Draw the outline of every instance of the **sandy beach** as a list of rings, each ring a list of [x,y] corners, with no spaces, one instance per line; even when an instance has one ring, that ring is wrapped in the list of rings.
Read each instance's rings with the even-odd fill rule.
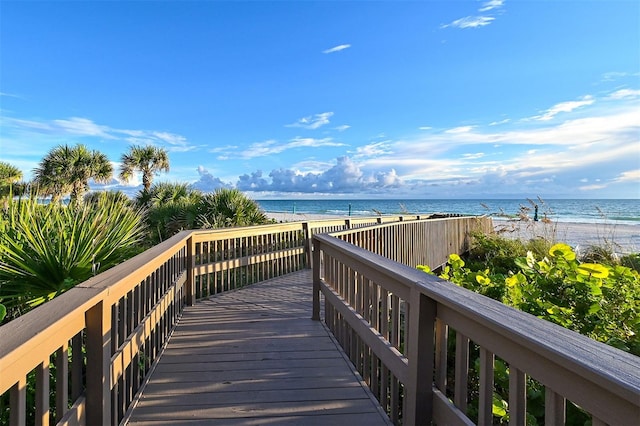
[[[551,238],[559,242],[565,242],[578,251],[583,250],[591,246],[597,246],[612,247],[616,253],[635,253],[640,252],[640,225],[629,225],[623,224],[601,223],[555,222],[550,223],[510,221],[493,218],[494,229],[505,237],[526,239],[539,238]],[[267,216],[279,222],[304,221],[330,219],[347,219],[347,216],[295,213],[284,213],[268,212]]]

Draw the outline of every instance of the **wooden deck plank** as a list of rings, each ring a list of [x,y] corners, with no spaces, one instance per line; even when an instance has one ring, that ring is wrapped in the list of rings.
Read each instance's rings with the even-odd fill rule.
[[[130,425],[195,424],[221,423],[227,425],[288,424],[321,425],[332,424],[366,425],[390,423],[322,323],[311,321],[311,271],[302,271],[242,289],[217,295],[186,310],[127,421]]]
[[[250,418],[252,417],[242,417],[231,419],[225,419],[219,423],[228,426],[262,426],[266,425],[289,426],[298,426],[302,425],[307,426],[348,425],[352,426],[361,425],[372,425],[379,424],[379,415],[376,413],[357,413],[355,414],[325,414],[321,416],[288,415],[286,416]],[[166,425],[175,426],[175,420],[157,420],[147,421],[143,420],[131,421],[129,424],[133,426],[162,426]],[[209,426],[213,423],[211,419],[201,419],[195,420],[181,419],[180,425],[197,426]]]

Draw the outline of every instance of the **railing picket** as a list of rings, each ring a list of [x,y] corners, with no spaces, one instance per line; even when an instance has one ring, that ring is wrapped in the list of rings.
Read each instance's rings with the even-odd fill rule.
[[[456,343],[455,366],[455,378],[454,405],[464,413],[467,411],[468,375],[469,365],[469,339],[460,332],[456,332]]]
[[[83,392],[83,382],[82,380],[84,364],[84,358],[82,349],[83,343],[83,333],[81,332],[72,338],[71,357],[72,357],[71,364],[71,396],[73,401],[77,400]]]
[[[514,426],[526,424],[526,374],[515,367],[510,366],[509,371],[509,401],[508,405],[509,409],[509,425]]]
[[[548,387],[545,387],[545,424],[554,425],[564,425],[565,421],[565,413],[566,407],[565,398],[558,394]]]
[[[56,422],[59,422],[68,410],[69,386],[68,374],[69,370],[69,358],[68,343],[66,343],[56,351],[55,359],[56,373]]]
[[[492,424],[493,415],[492,414],[494,380],[494,363],[495,355],[481,346],[480,348],[479,395],[478,418],[478,424],[483,425]]]
[[[35,416],[35,422],[36,426],[47,426],[49,423],[49,400],[50,394],[49,390],[50,386],[49,381],[49,360],[47,359],[40,364],[36,369],[36,384],[35,407],[36,411]]]
[[[435,356],[435,366],[436,364],[435,381],[436,387],[446,394],[447,378],[447,360],[448,338],[448,327],[444,322],[439,319],[436,319]]]
[[[10,417],[9,421],[11,425],[22,425],[26,424],[26,375],[25,378],[21,379],[10,388],[10,405],[9,409]]]

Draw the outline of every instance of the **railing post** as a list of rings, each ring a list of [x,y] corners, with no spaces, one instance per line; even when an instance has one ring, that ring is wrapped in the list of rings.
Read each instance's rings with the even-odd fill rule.
[[[321,276],[320,271],[321,267],[320,254],[320,244],[316,242],[316,244],[312,246],[313,259],[312,263],[313,267],[313,275],[312,316],[312,320],[316,321],[320,321],[320,284]]]
[[[313,269],[312,242],[312,237],[310,229],[309,222],[303,222],[302,224],[303,232],[304,244],[305,258],[307,266],[307,269]]]
[[[195,302],[195,245],[192,234],[187,240],[187,250],[186,267],[187,271],[186,290],[186,301],[188,306],[193,306]]]
[[[105,302],[101,301],[85,313],[86,327],[86,357],[87,361],[86,376],[86,405],[87,411],[86,415],[87,425],[112,425],[111,412],[111,370],[110,366],[111,356],[111,327],[110,308],[103,306]]]
[[[413,425],[431,424],[433,413],[433,394],[435,349],[434,344],[434,330],[436,315],[436,302],[421,293],[417,287],[422,283],[416,283],[411,290],[409,309],[408,364],[408,375],[409,379],[406,385],[406,403],[404,424]]]

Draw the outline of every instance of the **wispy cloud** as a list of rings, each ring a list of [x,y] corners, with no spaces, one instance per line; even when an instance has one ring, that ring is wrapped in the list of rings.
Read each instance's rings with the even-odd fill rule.
[[[341,125],[336,127],[335,126],[335,130],[337,130],[341,132],[346,130],[350,128],[352,126],[346,125]]]
[[[294,123],[286,125],[285,127],[299,127],[307,129],[316,129],[322,126],[330,123],[329,118],[333,116],[334,112],[323,112],[325,113],[316,114],[311,116],[307,116],[300,119]]]
[[[607,99],[613,100],[632,99],[640,97],[640,90],[624,89],[620,89],[613,93],[608,96]]]
[[[374,142],[357,148],[355,153],[354,158],[362,158],[366,157],[368,158],[375,157],[392,154],[392,152],[390,149],[390,141],[382,141],[380,142]]]
[[[471,28],[477,28],[486,26],[492,23],[496,18],[490,14],[486,14],[486,12],[492,11],[496,12],[502,9],[504,5],[504,0],[489,0],[484,2],[478,10],[481,15],[468,16],[455,20],[448,24],[444,24],[439,27],[443,29],[451,27],[464,29]]]
[[[67,119],[56,119],[48,121],[26,120],[3,117],[3,124],[8,128],[22,132],[50,135],[56,137],[77,137],[81,138],[90,137],[111,140],[119,140],[133,144],[152,144],[166,147],[169,152],[182,152],[192,150],[197,147],[189,144],[187,138],[181,135],[163,131],[119,129],[99,124],[88,118],[76,117],[71,117]]]
[[[595,100],[592,96],[587,95],[576,101],[570,101],[558,103],[542,113],[541,115],[534,116],[533,119],[543,121],[547,121],[553,119],[557,114],[570,112],[578,108],[593,104]]]
[[[446,130],[445,133],[452,134],[457,134],[468,133],[472,131],[474,127],[475,126],[459,126],[461,127],[457,127],[450,129]]]
[[[4,92],[0,92],[0,97],[8,97],[20,99],[23,99],[23,97],[19,95]]]
[[[627,171],[622,173],[613,181],[617,182],[633,182],[640,183],[640,169],[636,169],[636,170]]]
[[[452,27],[464,29],[469,28],[476,28],[486,26],[492,23],[496,19],[491,16],[468,16],[466,17],[455,20],[449,24],[445,24],[440,27],[443,28]]]
[[[349,48],[352,46],[349,44],[341,44],[328,49],[322,51],[322,53],[327,54],[338,52]]]
[[[504,3],[504,0],[490,0],[483,3],[483,4],[479,10],[480,12],[484,12],[502,7]]]
[[[311,148],[326,147],[328,146],[333,147],[345,146],[346,144],[335,141],[331,138],[315,139],[317,138],[303,138],[297,137],[285,143],[281,143],[273,139],[255,143],[251,145],[240,153],[238,155],[239,158],[247,159],[278,154],[291,149],[307,147]]]
[[[640,72],[625,72],[611,71],[613,72],[608,72],[603,74],[602,79],[605,82],[610,82],[622,79],[629,77],[636,77],[640,76]]]

